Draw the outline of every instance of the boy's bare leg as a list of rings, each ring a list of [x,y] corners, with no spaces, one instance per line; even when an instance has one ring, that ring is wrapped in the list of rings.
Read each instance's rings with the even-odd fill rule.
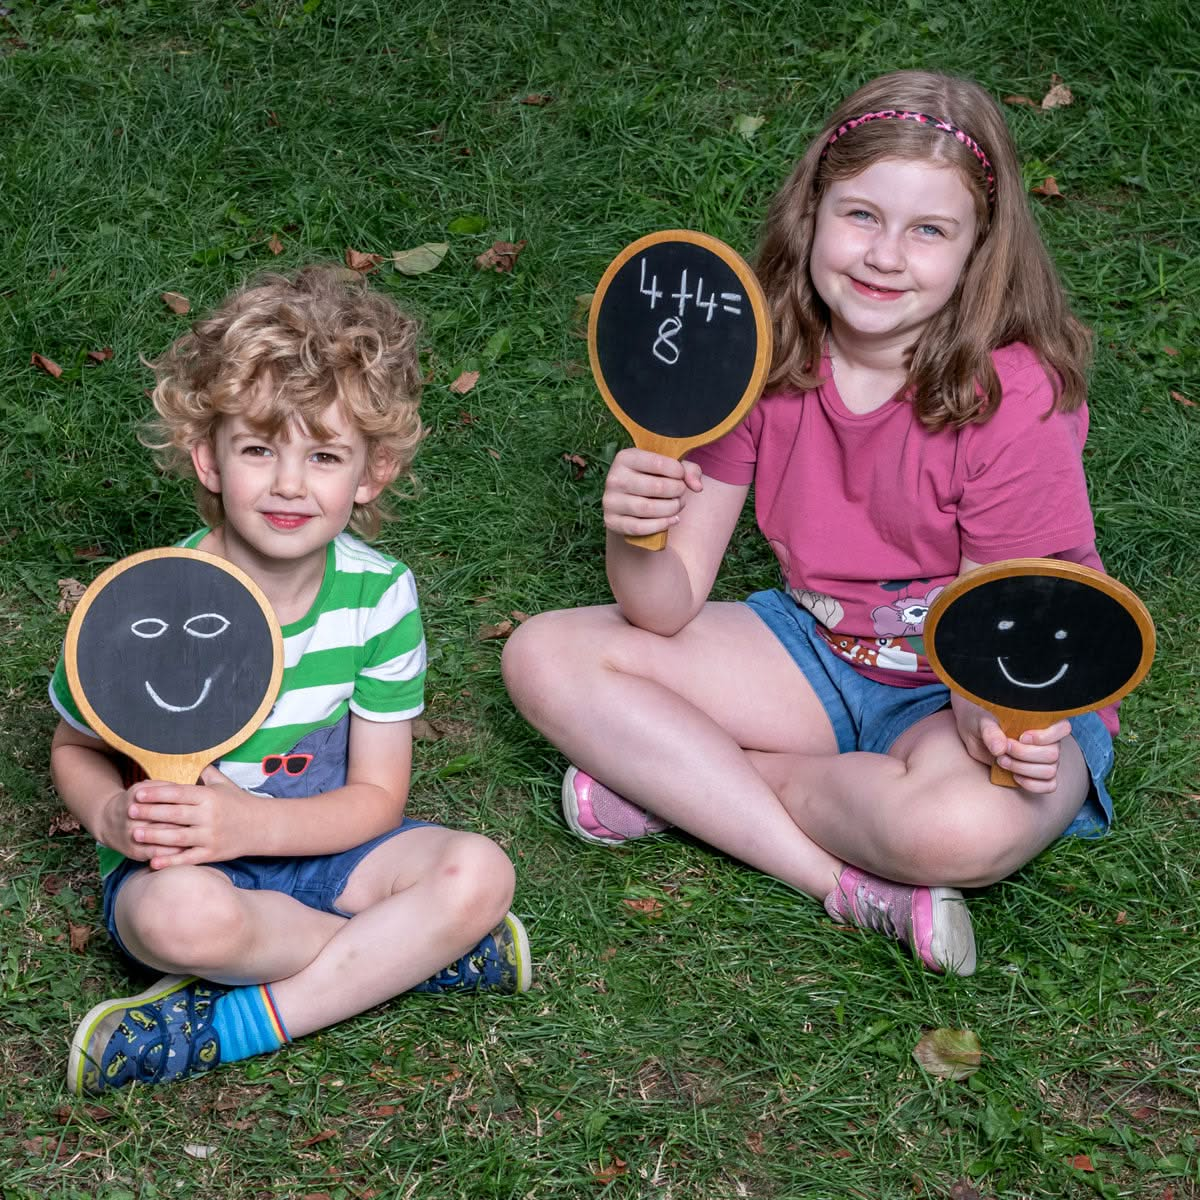
[[[290,1035],[297,1037],[361,1012],[412,987],[471,949],[503,918],[512,896],[513,869],[502,849],[480,835],[425,826],[395,836],[372,851],[354,870],[338,904],[354,915],[349,919],[315,910],[277,892],[239,890],[223,874],[204,867],[168,868],[135,876],[123,887],[117,903],[117,927],[128,949],[139,959],[165,972],[191,974],[229,985],[270,982],[276,1006]]]

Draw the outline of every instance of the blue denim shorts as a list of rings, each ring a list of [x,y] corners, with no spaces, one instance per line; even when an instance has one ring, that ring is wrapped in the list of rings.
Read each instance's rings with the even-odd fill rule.
[[[880,683],[867,678],[833,652],[817,632],[815,617],[780,590],[765,590],[753,594],[744,602],[762,619],[791,655],[821,702],[835,732],[839,752],[858,751],[886,753],[901,733],[918,721],[949,706],[950,692],[941,682],[909,688]],[[1063,836],[1099,837],[1107,831],[1112,819],[1112,801],[1104,782],[1113,764],[1112,738],[1097,713],[1091,712],[1070,719],[1074,739],[1082,751],[1091,776],[1091,786],[1084,803]]]
[[[400,826],[355,847],[333,854],[290,858],[266,856],[248,857],[205,865],[223,873],[238,888],[281,892],[314,909],[349,917],[336,903],[354,870],[371,851],[395,837],[412,829],[430,826],[434,823],[406,818]],[[133,874],[145,867],[144,863],[127,859],[103,878],[103,915],[106,927],[116,946],[133,962],[138,962],[121,941],[115,922],[115,906],[119,891]]]

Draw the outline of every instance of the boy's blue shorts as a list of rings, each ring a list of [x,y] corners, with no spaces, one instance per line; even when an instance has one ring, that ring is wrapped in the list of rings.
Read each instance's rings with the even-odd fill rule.
[[[338,908],[336,901],[344,890],[353,871],[372,850],[393,838],[412,829],[431,826],[435,823],[409,819],[405,817],[400,826],[360,845],[338,853],[292,858],[257,856],[204,864],[226,875],[236,887],[251,890],[277,891],[293,897],[310,908],[347,917],[351,915]],[[133,874],[145,867],[145,863],[127,859],[103,878],[103,917],[107,929],[116,946],[133,962],[143,966],[122,943],[115,924],[115,906],[119,891]]]
[[[760,617],[788,651],[822,703],[837,738],[839,752],[858,751],[886,753],[901,733],[918,721],[949,706],[950,692],[941,682],[909,688],[871,681],[834,653],[816,631],[815,617],[780,590],[765,590],[753,594],[744,602]],[[1107,831],[1112,819],[1112,801],[1104,782],[1113,764],[1112,737],[1096,712],[1090,712],[1070,719],[1073,737],[1083,753],[1092,781],[1087,798],[1063,836],[1099,837]]]

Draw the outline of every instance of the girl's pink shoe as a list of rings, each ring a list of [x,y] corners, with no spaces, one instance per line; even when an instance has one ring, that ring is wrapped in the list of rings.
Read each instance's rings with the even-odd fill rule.
[[[586,841],[609,845],[619,845],[633,838],[665,831],[670,825],[627,800],[572,765],[565,773],[562,786],[562,805],[565,821],[573,832]]]
[[[961,893],[955,888],[905,885],[880,878],[848,865],[843,869],[837,884],[824,900],[824,907],[832,918],[890,936],[908,948],[931,970],[968,976],[974,973],[976,966],[976,948],[971,920]]]

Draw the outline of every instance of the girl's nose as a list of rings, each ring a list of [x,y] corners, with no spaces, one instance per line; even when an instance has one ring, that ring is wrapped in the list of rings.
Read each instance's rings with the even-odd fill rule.
[[[903,245],[900,236],[881,231],[869,244],[864,259],[867,264],[882,272],[895,272],[903,269],[905,262]]]

